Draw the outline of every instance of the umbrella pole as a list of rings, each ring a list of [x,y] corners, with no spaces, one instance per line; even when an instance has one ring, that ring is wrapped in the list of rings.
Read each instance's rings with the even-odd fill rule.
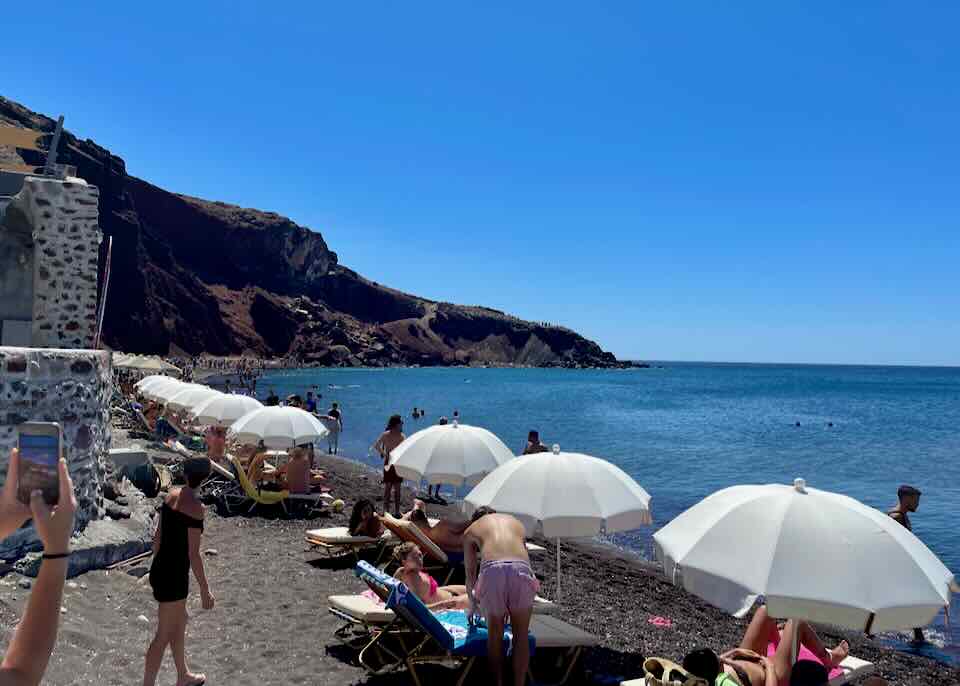
[[[557,572],[556,570],[557,578],[557,588],[556,592],[557,600],[558,602],[560,600],[561,590],[560,557],[560,540],[559,536],[556,540],[556,548],[557,560],[556,564]]]

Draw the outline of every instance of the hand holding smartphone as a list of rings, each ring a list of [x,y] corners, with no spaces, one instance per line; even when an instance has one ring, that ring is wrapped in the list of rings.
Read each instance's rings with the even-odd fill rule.
[[[30,422],[19,425],[18,430],[19,472],[17,476],[17,496],[19,501],[29,506],[32,492],[38,490],[42,492],[44,501],[50,506],[58,504],[60,490],[59,475],[59,461],[62,454],[62,429],[58,423],[36,422]]]

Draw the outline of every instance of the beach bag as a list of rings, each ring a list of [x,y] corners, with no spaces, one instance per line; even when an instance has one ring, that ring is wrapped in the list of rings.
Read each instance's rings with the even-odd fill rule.
[[[645,660],[643,664],[645,684],[647,686],[710,686],[705,679],[688,674],[677,664],[665,658],[652,657]]]

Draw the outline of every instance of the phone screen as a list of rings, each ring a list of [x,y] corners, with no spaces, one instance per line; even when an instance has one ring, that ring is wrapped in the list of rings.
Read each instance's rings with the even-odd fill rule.
[[[21,502],[29,504],[31,493],[35,490],[41,490],[46,503],[53,505],[57,503],[59,494],[58,462],[59,458],[59,441],[57,436],[47,435],[34,435],[21,433],[19,437],[19,449],[20,471],[18,483],[18,496]]]

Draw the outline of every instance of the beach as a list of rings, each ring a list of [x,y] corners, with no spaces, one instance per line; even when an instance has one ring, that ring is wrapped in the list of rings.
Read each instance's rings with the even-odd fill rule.
[[[210,612],[201,611],[195,581],[188,604],[191,620],[187,633],[187,653],[190,666],[207,674],[209,683],[258,684],[412,684],[406,671],[374,677],[355,664],[355,654],[339,645],[332,634],[340,623],[327,611],[327,595],[361,592],[366,587],[354,577],[350,559],[330,559],[310,549],[303,539],[308,528],[346,525],[350,506],[360,496],[377,500],[382,493],[378,473],[352,460],[324,456],[319,460],[334,494],[347,500],[347,512],[309,519],[281,519],[274,515],[221,517],[209,507],[202,546],[208,576],[218,605]],[[643,656],[663,656],[679,660],[690,649],[704,645],[723,650],[737,645],[746,625],[665,582],[639,560],[608,545],[562,543],[563,592],[557,616],[600,637],[600,646],[588,652],[571,683],[609,684],[640,676]],[[60,637],[44,682],[48,684],[131,684],[141,680],[143,655],[154,628],[156,609],[146,577],[148,560],[111,571],[94,571],[70,580],[65,591]],[[842,634],[851,643],[852,655],[872,661],[891,684],[959,684],[960,672],[938,662],[877,647],[875,643],[855,635]],[[28,594],[17,575],[7,574],[0,582],[0,617],[6,640]],[[539,541],[548,551],[532,560],[546,596],[553,597],[555,587],[555,547],[551,541]],[[175,682],[172,660],[166,656],[159,683]],[[428,673],[433,683],[454,683],[441,666]],[[829,646],[839,640],[840,633],[822,632]],[[486,683],[484,668],[471,676],[472,683]],[[445,508],[429,506],[431,516],[444,516]],[[651,619],[667,618],[671,626],[659,626]],[[412,503],[413,492],[404,490],[404,504]],[[121,432],[114,432],[118,443],[126,441]]]

